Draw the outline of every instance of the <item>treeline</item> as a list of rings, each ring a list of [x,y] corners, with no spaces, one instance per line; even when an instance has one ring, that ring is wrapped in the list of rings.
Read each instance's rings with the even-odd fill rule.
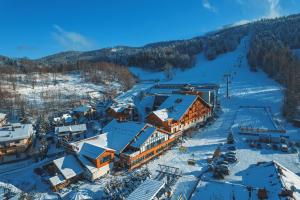
[[[128,69],[127,67],[123,66],[113,63],[103,62],[79,61],[75,63],[60,63],[48,64],[35,62],[28,60],[24,60],[20,61],[11,61],[7,64],[1,67],[0,75],[4,76],[5,75],[12,79],[14,74],[22,74],[27,75],[35,73],[42,74],[50,73],[48,74],[69,73],[75,71],[79,71],[84,77],[86,81],[90,81],[96,83],[119,82],[124,88],[122,89],[126,90],[130,89],[136,81],[135,78]],[[10,80],[11,82],[14,80]]]
[[[211,60],[215,59],[218,55],[233,51],[235,50],[240,43],[241,39],[247,35],[248,34],[250,25],[245,24],[247,25],[242,25],[240,26],[227,28],[220,31],[216,33],[214,33],[208,36],[204,39],[204,55],[205,55],[207,59]]]
[[[274,20],[266,20],[259,22],[254,25],[251,33],[250,48],[248,54],[248,61],[252,70],[255,71],[260,68],[268,74],[272,78],[281,84],[286,88],[283,108],[283,113],[286,118],[292,121],[299,116],[300,96],[300,62],[293,52],[293,48],[300,48],[300,18],[297,16],[290,16],[292,17],[282,18]]]

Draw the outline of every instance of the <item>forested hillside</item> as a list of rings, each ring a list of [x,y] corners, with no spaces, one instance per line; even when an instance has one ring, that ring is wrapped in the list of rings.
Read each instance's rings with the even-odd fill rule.
[[[299,110],[300,102],[300,62],[292,50],[300,48],[300,15],[295,15],[293,16],[272,20],[267,20],[255,23],[252,28],[250,34],[251,38],[250,47],[248,55],[248,60],[252,70],[255,71],[260,68],[264,71],[271,77],[286,87],[284,104],[283,109],[283,114],[290,120],[294,121],[299,118],[300,108]]]

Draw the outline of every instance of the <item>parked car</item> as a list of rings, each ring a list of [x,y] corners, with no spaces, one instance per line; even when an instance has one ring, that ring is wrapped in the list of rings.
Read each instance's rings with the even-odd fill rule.
[[[224,160],[219,160],[217,163],[217,165],[222,165],[223,164],[228,165],[228,162]]]
[[[288,146],[285,144],[281,144],[280,148],[282,152],[288,152]]]
[[[235,151],[236,149],[236,147],[234,146],[230,146],[226,148],[231,151]]]
[[[230,163],[234,163],[237,162],[237,158],[235,157],[227,157],[224,159]]]
[[[226,155],[236,155],[236,152],[232,151],[229,151],[224,154]]]
[[[227,165],[221,164],[223,165],[219,165],[215,167],[217,168],[214,170],[218,171],[224,175],[229,175],[229,169]]]

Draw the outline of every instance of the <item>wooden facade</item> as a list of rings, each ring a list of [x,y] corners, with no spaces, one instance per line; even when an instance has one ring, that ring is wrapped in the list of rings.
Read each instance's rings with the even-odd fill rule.
[[[151,124],[167,131],[173,134],[179,131],[183,131],[189,128],[194,126],[198,123],[205,121],[207,118],[211,116],[211,111],[212,113],[211,107],[203,100],[199,97],[197,97],[193,103],[189,106],[181,117],[177,120],[170,118],[163,120],[153,112],[148,115],[147,118],[147,122]]]
[[[22,153],[26,151],[28,149],[32,142],[32,138],[31,137],[29,138],[19,140],[3,142],[0,143],[0,157],[2,156],[14,154]]]
[[[125,149],[120,155],[120,160],[118,164],[122,167],[131,170],[137,168],[146,163],[150,160],[158,156],[168,149],[174,144],[175,140],[175,138],[171,138],[169,133],[163,130],[155,129],[155,130],[151,135],[141,146],[137,147],[132,144],[132,143],[128,145]]]
[[[110,150],[107,150],[97,158],[95,159],[90,159],[89,157],[89,160],[97,167],[95,168],[100,168],[106,165],[109,165],[112,161],[113,163],[114,157],[114,151]]]
[[[125,153],[120,155],[120,160],[122,164],[122,166],[126,168],[127,169],[131,170],[135,169],[139,167],[156,157],[160,155],[165,151],[171,148],[175,141],[175,138],[171,138],[154,147],[150,149],[136,155],[135,154],[131,155],[125,154]]]

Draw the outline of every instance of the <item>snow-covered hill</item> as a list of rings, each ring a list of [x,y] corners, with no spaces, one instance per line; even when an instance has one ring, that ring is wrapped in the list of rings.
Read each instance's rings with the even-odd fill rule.
[[[173,199],[178,199],[179,196],[191,197],[194,191],[194,199],[196,199],[203,194],[204,182],[198,180],[207,164],[206,159],[210,156],[219,145],[226,142],[227,133],[230,128],[239,126],[239,122],[255,116],[249,112],[249,116],[245,115],[238,120],[236,119],[240,106],[270,106],[276,118],[282,120],[280,109],[281,109],[283,98],[283,88],[260,71],[255,73],[250,71],[247,63],[246,56],[248,48],[248,38],[244,38],[241,43],[235,51],[222,55],[212,61],[208,61],[203,55],[199,55],[197,59],[197,63],[195,67],[183,71],[178,69],[174,69],[174,76],[172,80],[165,80],[163,72],[156,73],[148,72],[132,67],[131,71],[144,80],[155,79],[159,79],[163,82],[179,83],[208,82],[220,84],[220,99],[222,111],[216,121],[209,125],[192,134],[192,138],[186,138],[182,145],[187,148],[187,152],[182,152],[179,147],[175,147],[156,159],[146,165],[151,172],[154,178],[157,173],[157,168],[158,164],[163,164],[177,167],[182,171],[182,175],[179,179],[174,187],[174,192]],[[242,192],[246,189],[238,186],[242,181],[242,172],[248,168],[250,164],[255,164],[260,161],[278,160],[295,173],[300,173],[299,154],[289,154],[269,149],[252,149],[235,133],[237,141],[237,154],[238,162],[230,167],[230,175],[224,180],[236,184],[235,186],[230,186],[222,187],[222,183],[212,183],[212,188],[219,188],[208,190],[211,192],[204,192],[205,196],[201,196],[204,199],[211,199],[215,196],[214,192],[221,192],[221,199],[230,199],[231,195],[229,192],[222,194],[223,189],[237,187],[236,191]],[[55,198],[55,195],[47,188],[47,184],[41,181],[39,176],[33,174],[33,169],[29,170],[25,169],[12,174],[0,175],[0,181],[6,183],[11,184],[27,192],[36,191],[35,197],[41,199],[46,198]],[[105,183],[112,177],[108,176],[107,178],[99,180],[94,183],[82,182],[73,187],[82,190],[91,190],[100,198]],[[284,121],[281,121],[287,130],[286,134],[296,141],[300,141],[300,136],[299,131]],[[229,86],[230,95],[230,99],[226,99],[226,81],[223,74],[231,74],[231,82]],[[196,166],[187,165],[187,160],[192,158],[196,160]],[[65,189],[65,193],[73,189]]]

